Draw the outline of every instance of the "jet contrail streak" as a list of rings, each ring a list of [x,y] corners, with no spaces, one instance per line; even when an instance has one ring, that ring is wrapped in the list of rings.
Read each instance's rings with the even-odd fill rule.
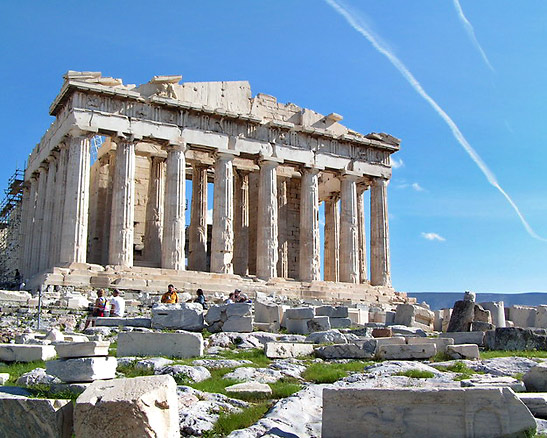
[[[476,48],[480,53],[484,61],[490,69],[494,72],[495,71],[484,51],[477,39],[473,27],[464,14],[462,7],[458,0],[453,0],[455,7],[459,17],[462,22],[469,37]]]
[[[349,11],[334,0],[324,0],[349,23],[351,27],[367,39],[377,51],[384,55],[397,69],[421,97],[425,99],[448,125],[456,139],[479,168],[490,184],[494,186],[506,199],[517,214],[525,229],[531,237],[547,242],[547,239],[540,236],[532,229],[520,211],[518,207],[512,199],[499,184],[496,177],[469,143],[463,135],[455,123],[450,117],[423,88],[418,81],[400,60],[374,37],[371,31],[356,21],[353,15]]]

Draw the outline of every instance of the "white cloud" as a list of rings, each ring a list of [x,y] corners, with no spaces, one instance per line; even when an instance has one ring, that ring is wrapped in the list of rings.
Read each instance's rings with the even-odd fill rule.
[[[436,233],[431,233],[433,232],[427,233],[423,232],[422,231],[421,236],[427,240],[434,241],[439,241],[443,242],[447,240],[446,239],[438,234]]]
[[[412,184],[412,188],[416,191],[421,192],[426,190],[419,184],[420,183],[415,182],[413,183]]]
[[[207,212],[207,224],[212,224],[213,222],[213,209],[208,209]]]
[[[391,167],[395,169],[396,169],[400,168],[404,166],[404,163],[402,159],[392,158],[394,157],[390,156]]]

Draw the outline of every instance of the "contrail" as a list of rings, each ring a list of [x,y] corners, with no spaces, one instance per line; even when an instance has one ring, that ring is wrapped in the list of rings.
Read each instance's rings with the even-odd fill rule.
[[[459,17],[462,22],[469,37],[477,49],[480,53],[484,61],[491,70],[494,72],[496,71],[494,69],[477,39],[473,27],[464,14],[463,10],[458,0],[453,0],[455,7]]]
[[[420,96],[426,100],[448,125],[456,139],[479,168],[490,184],[494,186],[504,196],[516,213],[525,229],[532,238],[547,242],[547,239],[540,236],[532,229],[520,211],[518,207],[512,199],[499,184],[496,177],[465,138],[455,123],[450,117],[434,100],[423,88],[419,82],[399,59],[381,43],[379,42],[367,28],[356,21],[353,14],[334,0],[324,0],[349,23],[351,27],[367,39],[377,51],[384,55],[397,69],[410,84]]]

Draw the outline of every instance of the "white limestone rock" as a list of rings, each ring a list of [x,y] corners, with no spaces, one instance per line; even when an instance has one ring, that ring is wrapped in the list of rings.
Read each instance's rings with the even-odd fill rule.
[[[170,375],[174,378],[182,379],[186,379],[192,382],[200,382],[207,379],[211,378],[211,374],[208,369],[202,366],[173,365],[169,365],[162,368],[156,371],[155,374]]]
[[[315,316],[314,308],[310,307],[302,307],[300,308],[290,308],[286,309],[284,314],[286,319],[297,320],[306,320],[313,319]]]
[[[176,438],[180,436],[178,413],[178,401],[176,384],[171,376],[146,376],[129,379],[118,379],[107,382],[95,382],[77,399],[74,414],[74,431],[76,436],[81,437],[103,436],[106,429],[110,437]]]
[[[0,373],[0,385],[4,385],[9,380],[10,376],[10,374],[8,373]]]
[[[466,363],[469,367],[477,371],[483,372],[497,376],[512,376],[518,374],[525,374],[539,363],[529,358],[514,356],[516,357],[502,357],[489,359],[478,362],[474,362]]]
[[[319,331],[309,334],[306,338],[306,342],[315,343],[313,344],[333,343],[340,344],[347,343],[347,337],[340,332],[341,331],[334,329],[326,331]]]
[[[447,354],[454,359],[480,359],[480,355],[478,347],[476,344],[460,344],[458,345],[448,345],[446,349]]]
[[[263,396],[267,397],[272,395],[272,390],[269,385],[264,383],[254,382],[250,381],[229,386],[225,388],[227,394],[234,396]]]
[[[239,367],[243,365],[252,364],[252,361],[248,360],[242,360],[220,359],[200,359],[193,361],[193,366],[199,366],[211,369],[228,368],[232,368]]]
[[[512,377],[508,376],[494,376],[488,375],[474,374],[471,378],[465,379],[461,381],[461,387],[478,387],[482,388],[501,387],[507,387],[511,388],[514,392],[524,392],[526,389],[522,382]]]
[[[450,345],[454,345],[454,339],[450,338],[434,338],[412,337],[407,337],[406,340],[408,345],[416,344],[431,343],[436,345],[438,352],[446,352],[447,347]]]
[[[158,333],[152,332],[146,333],[133,331],[129,333],[119,333],[118,338],[117,356],[164,356],[180,358],[187,358],[191,357],[202,356],[204,346],[202,334],[200,333],[183,332],[183,331],[172,333]]]
[[[58,358],[76,358],[83,357],[104,356],[108,356],[109,350],[110,342],[106,341],[91,341],[87,342],[65,343],[55,345]]]
[[[58,377],[61,381],[69,383],[72,382],[91,382],[97,380],[115,379],[116,373],[117,361],[115,357],[87,357],[85,358],[77,358],[49,361],[46,364],[46,372],[51,375]]]
[[[50,385],[56,383],[61,383],[61,380],[55,376],[46,373],[46,369],[42,368],[35,368],[35,369],[21,375],[16,381],[17,385],[23,386],[46,385]]]
[[[358,344],[354,343],[341,344],[337,344],[320,347],[315,350],[315,355],[320,358],[325,359],[369,359],[374,358],[377,346],[377,341],[372,339]]]
[[[534,416],[534,417],[538,418],[547,419],[547,393],[520,393],[516,395],[528,408]]]
[[[348,307],[344,306],[320,306],[315,309],[315,316],[328,316],[332,318],[348,318],[349,314]]]
[[[160,304],[153,305],[152,310],[151,327],[155,329],[176,329],[192,331],[200,331],[205,327],[204,318],[204,311],[202,306],[198,303]]]
[[[376,378],[390,376],[400,373],[403,373],[410,370],[417,370],[431,373],[438,378],[444,374],[432,366],[420,362],[410,361],[386,361],[371,365],[365,368],[365,372],[372,378]]]
[[[432,357],[438,352],[435,344],[416,344],[410,345],[404,344],[402,345],[386,345],[378,346],[377,355],[380,359],[396,360],[400,359],[404,360],[409,359],[428,359]]]
[[[351,326],[352,322],[350,318],[341,318],[329,317],[329,321],[332,328],[348,328]]]
[[[11,395],[0,393],[0,437],[32,438],[41,437],[49,437],[72,438],[73,414],[73,405],[71,400],[59,399],[50,399],[28,398],[23,396]]]
[[[309,355],[313,353],[314,349],[313,345],[309,344],[299,343],[289,343],[273,342],[269,342],[264,346],[265,355],[269,358],[274,359],[289,358]]]
[[[155,358],[150,358],[137,361],[135,365],[136,368],[157,371],[173,363],[173,360],[160,357]]]
[[[469,344],[473,343],[479,346],[484,346],[485,332],[481,331],[475,331],[471,332],[453,332],[441,333],[439,336],[444,338],[445,337],[454,339],[454,344]]]
[[[302,373],[306,370],[306,366],[302,365],[300,361],[295,359],[280,359],[272,362],[269,366],[269,368],[276,370],[287,376],[295,378],[300,378]]]
[[[222,326],[222,332],[228,332],[249,333],[253,331],[253,321],[252,317],[248,316],[231,316],[226,320]],[[231,306],[236,305],[235,303]]]
[[[523,377],[523,381],[526,387],[527,391],[534,392],[547,392],[547,362],[542,363],[538,364],[529,370]]]
[[[226,306],[226,314],[229,319],[235,316],[240,317],[251,316],[252,312],[252,303],[234,303]]]
[[[233,371],[224,375],[223,378],[246,382],[249,381],[256,381],[262,383],[274,383],[283,377],[283,374],[280,372],[272,369],[266,368],[262,368],[242,367],[236,369]]]
[[[474,436],[484,438],[515,437],[524,437],[528,431],[535,428],[536,423],[529,411],[509,388],[432,389],[349,389],[338,388],[323,390],[322,438],[342,437],[353,438],[381,437],[392,438],[406,436],[425,438],[452,437],[456,438]],[[424,417],[442,419],[442,421],[424,421]],[[382,415],[378,415],[378,406],[382,406]]]
[[[0,361],[11,362],[30,362],[53,359],[56,355],[55,347],[50,345],[6,344],[0,344]]]
[[[60,330],[53,328],[46,333],[45,338],[47,340],[54,342],[62,342],[65,340],[63,335]]]

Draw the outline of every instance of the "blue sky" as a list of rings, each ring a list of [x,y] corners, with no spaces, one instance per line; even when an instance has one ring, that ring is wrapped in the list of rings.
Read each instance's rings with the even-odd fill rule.
[[[393,157],[401,166],[394,170],[389,192],[392,275],[394,287],[403,291],[455,291],[470,289],[480,292],[547,291],[547,243],[531,237],[507,201],[492,187],[431,106],[414,90],[395,67],[325,1],[313,0],[165,2],[123,1],[22,1],[0,3],[1,100],[0,183],[5,182],[16,167],[21,166],[52,121],[47,109],[62,85],[62,75],[68,70],[92,70],[123,79],[125,83],[144,83],[157,74],[182,74],[185,81],[249,80],[254,93],[263,92],[325,114],[336,112],[345,116],[342,123],[361,132],[386,132],[402,139],[401,151]],[[547,125],[544,121],[547,90],[544,72],[547,66],[547,2],[542,0],[519,2],[507,0],[459,1],[491,68],[470,36],[452,0],[352,0],[344,3],[404,64],[433,99],[448,114],[494,174],[538,235],[547,238]]]

